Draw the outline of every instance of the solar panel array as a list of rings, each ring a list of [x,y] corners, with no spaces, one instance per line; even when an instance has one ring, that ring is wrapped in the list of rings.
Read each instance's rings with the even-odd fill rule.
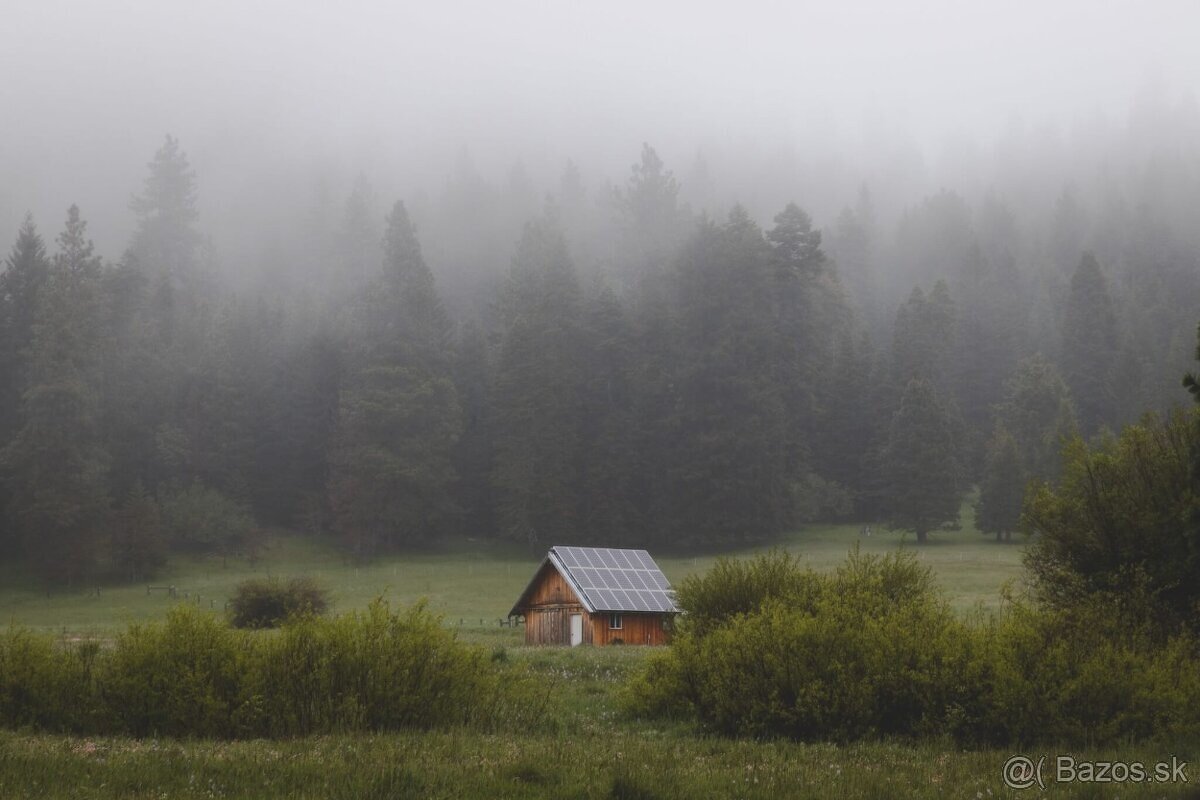
[[[677,612],[669,582],[646,551],[638,550],[572,547],[557,546],[551,549],[577,586],[587,595],[588,602],[596,611],[659,612]]]

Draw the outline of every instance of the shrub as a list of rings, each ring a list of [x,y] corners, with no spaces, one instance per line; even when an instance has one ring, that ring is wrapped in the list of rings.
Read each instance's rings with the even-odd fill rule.
[[[0,724],[9,727],[31,727],[45,730],[149,736],[225,738],[304,735],[340,731],[422,729],[468,725],[476,728],[525,730],[544,721],[546,698],[524,670],[497,662],[487,649],[461,644],[422,604],[396,615],[380,600],[365,611],[336,618],[292,617],[277,635],[266,636],[235,630],[218,617],[183,604],[171,610],[163,623],[129,627],[110,649],[58,647],[52,638],[15,630],[0,639]]]
[[[276,627],[290,617],[297,615],[319,615],[325,613],[329,606],[329,592],[310,577],[300,575],[283,582],[275,578],[246,580],[238,585],[229,606],[230,623],[239,628],[259,628]]]
[[[1161,418],[1151,415],[1091,448],[1077,437],[1063,449],[1063,474],[1057,486],[1040,486],[1026,496],[1023,524],[1036,535],[1024,558],[1042,600],[1063,608],[1091,595],[1104,594],[1117,599],[1133,589],[1154,601],[1149,613],[1166,631],[1183,624],[1200,633],[1200,503],[1193,463],[1194,454],[1200,451],[1200,410],[1189,410]]]
[[[112,730],[133,735],[227,737],[235,733],[233,721],[241,703],[241,683],[251,661],[246,658],[251,642],[245,635],[231,629],[215,616],[182,604],[171,609],[164,624],[134,625],[117,637],[114,648],[102,662],[97,679],[101,704]]]
[[[708,572],[698,575],[689,575],[679,584],[676,594],[677,604],[686,612],[680,628],[702,635],[738,615],[760,610],[768,600],[779,599],[791,605],[809,605],[819,590],[821,578],[810,569],[802,566],[797,558],[783,551],[775,550],[748,560],[720,558]]]
[[[58,646],[51,638],[40,636],[19,628],[10,628],[0,639],[0,725],[11,728],[26,727],[57,732],[72,730],[93,711],[91,693],[91,670],[96,654],[95,645],[89,645],[77,649]]]
[[[689,622],[670,649],[649,659],[622,690],[625,711],[662,718],[690,715],[711,731],[738,736],[784,736],[805,740],[850,740],[891,736],[950,735],[965,744],[1024,745],[1040,742],[1099,744],[1157,737],[1176,738],[1200,734],[1200,671],[1194,667],[1200,648],[1188,633],[1167,638],[1141,615],[1104,600],[1063,610],[1012,602],[1001,615],[955,618],[933,585],[931,572],[908,555],[873,557],[852,552],[846,563],[830,574],[797,573],[792,562],[775,556],[743,564],[725,563],[689,585],[689,602],[707,612],[700,625]],[[755,572],[779,578],[756,591],[746,581]]]
[[[257,657],[254,685],[249,688],[255,706],[262,709],[266,735],[283,735],[350,730],[383,730],[475,724],[484,726],[517,710],[512,706],[533,700],[514,669],[507,673],[514,681],[506,688],[499,667],[488,651],[460,644],[421,603],[402,614],[391,614],[386,604],[378,600],[365,611],[332,619],[302,618],[291,620],[277,636],[263,641]]]

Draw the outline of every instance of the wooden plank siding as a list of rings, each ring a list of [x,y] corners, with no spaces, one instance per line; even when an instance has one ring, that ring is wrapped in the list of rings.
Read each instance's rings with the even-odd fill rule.
[[[583,644],[592,644],[592,626],[588,624],[588,614],[581,604],[537,607],[529,609],[525,616],[525,641],[527,645],[570,645],[570,614],[580,614],[584,617],[583,632]]]
[[[610,629],[610,612],[598,612],[592,616],[590,628],[592,644],[607,645],[617,640],[624,644],[651,645],[663,645],[668,643],[668,633],[664,628],[664,615],[660,614],[625,612],[621,613],[622,629]]]

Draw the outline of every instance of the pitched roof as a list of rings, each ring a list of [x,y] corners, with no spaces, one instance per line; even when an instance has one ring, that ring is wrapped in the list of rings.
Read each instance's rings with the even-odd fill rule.
[[[549,563],[562,575],[588,612],[634,612],[679,613],[670,585],[662,571],[645,550],[554,546],[549,552],[534,577],[510,612],[510,616],[520,613],[543,567]]]

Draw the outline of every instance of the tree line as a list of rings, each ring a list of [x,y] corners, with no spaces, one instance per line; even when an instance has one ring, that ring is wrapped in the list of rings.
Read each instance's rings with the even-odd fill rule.
[[[1149,386],[1165,341],[1175,341],[1200,283],[1174,260],[1141,263],[1135,284],[1113,287],[1115,274],[1089,252],[1061,243],[1062,263],[1024,270],[1013,254],[1026,249],[998,202],[985,207],[975,223],[960,197],[946,191],[911,208],[889,243],[872,221],[868,192],[825,233],[794,203],[763,227],[740,205],[718,219],[691,212],[673,175],[648,145],[625,185],[610,191],[609,270],[579,266],[598,245],[580,221],[577,173],[525,223],[501,282],[479,281],[489,300],[480,314],[450,311],[407,206],[397,200],[378,226],[361,180],[347,200],[341,231],[328,237],[340,279],[320,293],[233,289],[219,275],[199,226],[196,178],[178,141],[168,136],[131,205],[138,227],[122,258],[109,263],[94,253],[82,212],[73,205],[52,244],[27,217],[0,276],[0,555],[66,584],[107,569],[134,577],[152,573],[171,550],[254,557],[264,528],[306,529],[335,539],[360,558],[457,534],[507,538],[540,546],[566,542],[682,548],[759,542],[809,520],[884,520],[920,539],[956,521],[966,491],[979,484],[978,526],[1001,539],[1016,529],[1026,482],[1058,478],[1063,437],[1114,429],[1161,400]],[[926,277],[890,309],[879,273],[889,261],[911,265],[895,273]],[[1069,228],[1069,193],[1054,229]]]

